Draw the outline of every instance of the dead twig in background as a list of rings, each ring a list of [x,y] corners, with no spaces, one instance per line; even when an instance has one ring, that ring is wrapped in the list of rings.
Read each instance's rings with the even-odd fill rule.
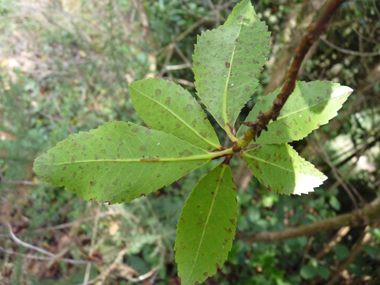
[[[374,228],[378,227],[380,223],[377,223],[377,225],[370,227],[372,226],[367,226],[350,251],[350,254],[343,264],[339,267],[338,272],[340,274],[337,274],[326,284],[329,285],[337,284],[342,277],[346,279],[349,279],[349,275],[347,271],[347,267],[353,262],[357,254],[359,254],[362,249],[362,245],[369,243],[372,238],[371,234],[368,232]]]
[[[19,253],[20,252],[16,252],[9,250],[8,250],[0,246],[0,251],[4,252],[5,253],[22,257],[28,259],[36,260],[41,261],[50,261],[54,260],[54,259],[50,257],[38,256],[31,255]],[[64,258],[60,258],[59,261],[75,265],[86,265],[89,263],[91,263],[91,261],[80,260],[76,260]]]
[[[328,155],[323,147],[320,142],[318,135],[316,131],[313,131],[314,134],[321,154],[322,155],[324,160],[330,167],[336,179],[339,183],[344,189],[350,198],[354,205],[356,209],[358,209],[358,205],[355,198],[352,193],[353,191],[363,204],[364,203],[366,202],[364,200],[359,193],[355,188],[351,188],[351,189],[347,186],[344,180],[345,179],[339,172],[330,160]]]
[[[19,180],[13,180],[15,181],[9,180],[4,180],[6,181],[1,181],[1,183],[6,184],[14,184],[29,185],[33,186],[40,185],[40,182],[27,181]]]
[[[315,255],[315,259],[318,260],[320,259],[329,252],[330,252],[333,247],[340,242],[345,235],[349,232],[350,228],[349,226],[345,226],[339,229],[339,230],[325,247],[319,252]]]
[[[101,284],[105,284],[104,283],[107,277],[111,272],[117,268],[119,264],[122,260],[123,256],[127,253],[128,247],[126,247],[120,251],[115,259],[110,266],[105,269],[101,274],[94,279],[77,285],[90,285],[100,281]],[[133,282],[140,282],[147,279],[155,274],[161,267],[161,265],[154,267],[153,269],[148,272],[144,274],[134,278],[126,275],[121,277]],[[135,272],[131,267],[130,270]]]
[[[339,47],[327,40],[323,38],[321,38],[322,41],[329,46],[343,53],[355,56],[366,57],[371,56],[375,56],[380,55],[380,51],[372,52],[362,52],[354,51],[346,49]]]
[[[312,223],[292,228],[288,228],[282,231],[274,232],[264,231],[252,236],[245,236],[241,234],[236,235],[238,238],[249,243],[252,243],[262,241],[270,242],[284,240],[304,236],[313,235],[319,232],[324,231],[332,230],[346,226],[355,226],[368,224],[369,221],[374,222],[378,219],[380,219],[380,197],[379,197],[373,201],[373,202],[357,211],[356,210],[350,213],[340,215],[330,218],[325,219]]]
[[[7,250],[1,247],[0,248],[1,251],[25,257],[31,259],[47,261],[55,260],[64,262],[72,264],[90,264],[90,261],[75,260],[63,258],[60,258],[55,255],[54,254],[43,249],[22,241],[13,233],[11,225],[8,223],[6,223],[7,227],[8,227],[11,239],[16,243],[24,247],[41,253],[50,257],[46,258],[48,257],[40,257],[28,255],[23,254],[12,251]]]
[[[91,244],[88,256],[91,257],[93,254],[95,245],[95,241],[97,234],[98,225],[99,219],[99,215],[101,208],[101,204],[96,207],[96,212],[94,222],[94,226],[91,239]],[[84,281],[84,285],[85,284],[88,282],[90,273],[91,265],[91,263],[90,263],[88,264],[87,264]]]

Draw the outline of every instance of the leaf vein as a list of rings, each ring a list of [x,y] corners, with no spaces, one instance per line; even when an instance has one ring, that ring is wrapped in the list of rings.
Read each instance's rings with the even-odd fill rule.
[[[199,245],[198,247],[196,256],[194,260],[193,266],[189,275],[188,274],[189,278],[192,276],[192,272],[194,271],[195,265],[199,255],[201,246],[203,242],[204,235],[207,228],[210,217],[213,210],[213,207],[221,184],[222,178],[227,167],[227,166],[223,164],[223,167],[218,179],[218,180],[210,207],[205,224],[203,228],[203,231],[201,237],[199,241]]]
[[[192,127],[178,115],[164,105],[160,102],[156,100],[155,100],[148,95],[139,90],[134,89],[142,95],[151,100],[162,107],[163,108],[170,113],[179,120],[193,133],[208,144],[218,149],[220,146],[215,144],[202,136]]]

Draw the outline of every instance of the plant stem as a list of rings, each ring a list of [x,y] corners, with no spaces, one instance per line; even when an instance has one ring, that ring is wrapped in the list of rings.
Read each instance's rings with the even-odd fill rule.
[[[302,236],[310,236],[323,231],[329,231],[346,226],[356,226],[374,223],[379,220],[380,214],[380,198],[377,198],[369,204],[358,210],[353,211],[350,213],[328,218],[315,222],[295,227],[288,228],[284,230],[276,232],[263,231],[255,235],[247,236],[240,234],[237,238],[249,243],[253,243],[263,241],[268,242],[272,242],[290,239]]]
[[[278,96],[276,97],[270,110],[264,113],[260,113],[254,123],[250,122],[243,123],[251,128],[244,134],[243,138],[235,142],[233,148],[234,152],[240,151],[243,148],[248,145],[249,142],[258,138],[263,130],[267,131],[267,126],[270,120],[276,121],[276,120],[279,115],[282,108],[295,87],[295,83],[298,72],[305,57],[311,46],[318,40],[320,36],[327,28],[331,17],[345,0],[330,0],[323,8],[322,12],[316,20],[310,24],[295,53],[292,64],[286,75],[284,84]]]

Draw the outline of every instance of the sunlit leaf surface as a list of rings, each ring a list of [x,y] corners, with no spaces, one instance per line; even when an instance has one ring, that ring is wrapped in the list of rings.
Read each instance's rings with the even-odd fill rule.
[[[322,182],[328,178],[324,175],[311,164],[302,158],[292,147],[287,144],[280,144],[276,145],[262,145],[250,150],[241,153],[243,158],[259,181],[266,186],[270,190],[282,194],[306,194],[313,191],[314,188],[322,184]]]
[[[220,164],[202,178],[195,187],[187,200],[180,216],[177,228],[177,235],[175,247],[179,274],[183,285],[200,283],[210,276],[214,275],[219,268],[221,268],[231,248],[235,233],[237,211],[236,190],[232,178],[230,167],[224,164]]]
[[[235,7],[225,23],[217,29],[204,32],[198,39],[193,58],[194,64],[195,83],[197,90],[197,94],[210,112],[221,126],[228,132],[230,132],[230,127],[233,127],[240,110],[253,94],[258,84],[258,77],[269,51],[269,37],[270,35],[264,22],[260,22],[249,0],[245,0]]]
[[[171,135],[160,131],[156,131],[130,123],[120,122],[111,122],[90,131],[71,135],[65,140],[59,143],[45,154],[36,159],[34,165],[34,171],[45,181],[54,186],[61,186],[87,200],[91,199],[98,202],[120,203],[125,201],[129,201],[168,185],[207,162],[212,158],[208,152]]]
[[[324,81],[315,81],[311,82],[297,82],[294,92],[290,96],[281,111],[279,116],[275,122],[271,121],[268,125],[268,132],[263,131],[257,141],[251,143],[260,144],[276,144],[285,143],[304,138],[311,132],[320,126],[328,123],[328,121],[337,115],[337,112],[342,106],[352,92],[351,88],[336,83]],[[256,104],[246,119],[246,122],[255,122],[260,111],[264,113],[269,110],[280,91],[280,88],[269,94]],[[237,134],[238,137],[242,137],[249,127],[242,125]]]
[[[131,95],[134,107],[139,115],[151,128],[173,134],[178,137],[195,145],[210,151],[221,148],[215,132],[200,105],[189,92],[173,82],[160,79],[149,79],[137,81],[129,85]]]

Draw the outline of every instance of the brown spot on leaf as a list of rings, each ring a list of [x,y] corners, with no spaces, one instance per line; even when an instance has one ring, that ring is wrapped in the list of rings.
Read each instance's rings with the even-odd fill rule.
[[[179,153],[179,156],[181,157],[185,156],[183,157],[187,157],[193,154],[192,152],[188,150],[184,150],[184,151]]]
[[[162,90],[160,89],[156,89],[155,92],[156,95],[158,95],[162,94]]]
[[[160,159],[155,159],[150,158],[146,159],[140,159],[140,161],[145,162],[153,162],[160,161]]]
[[[95,182],[94,181],[90,181],[90,186],[94,186],[95,184]]]
[[[169,105],[170,105],[171,99],[171,97],[167,97],[165,101],[166,104]]]
[[[203,274],[204,276],[208,276],[208,272],[204,272]]]
[[[187,104],[187,106],[183,108],[184,113],[185,112],[192,111],[193,109],[193,105],[191,104]]]
[[[226,62],[225,65],[226,68],[230,68],[230,63],[228,62]]]
[[[131,136],[136,136],[128,132],[124,131],[126,133]]]

